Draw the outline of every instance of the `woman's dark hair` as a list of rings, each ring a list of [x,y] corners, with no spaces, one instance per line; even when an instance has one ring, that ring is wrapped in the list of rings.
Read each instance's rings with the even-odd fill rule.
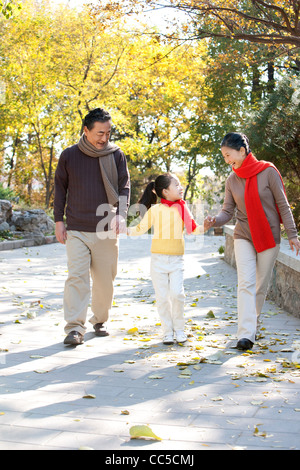
[[[162,198],[163,196],[162,191],[170,186],[173,176],[169,173],[159,175],[156,179],[148,184],[143,194],[138,202],[140,205],[144,205],[148,209],[153,205],[157,203],[157,197]]]
[[[225,146],[238,151],[243,147],[244,147],[246,151],[246,155],[248,155],[251,151],[248,138],[245,134],[235,132],[231,132],[231,133],[226,134],[221,143],[221,147]]]
[[[88,113],[85,117],[83,122],[83,126],[85,126],[90,130],[94,127],[94,123],[97,122],[106,122],[111,120],[111,116],[108,112],[101,108],[96,108]]]

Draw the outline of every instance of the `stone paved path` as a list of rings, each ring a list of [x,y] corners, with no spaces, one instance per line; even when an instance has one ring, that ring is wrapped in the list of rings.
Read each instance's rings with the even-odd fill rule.
[[[300,370],[296,362],[300,360],[300,321],[269,302],[265,304],[260,337],[252,352],[242,353],[236,350],[236,271],[225,263],[218,251],[225,238],[205,236],[196,238],[192,237],[187,241],[185,282],[186,296],[186,330],[189,336],[185,345],[163,346],[150,275],[150,239],[121,239],[119,270],[115,285],[115,299],[109,322],[110,337],[95,338],[89,323],[84,344],[76,348],[63,346],[64,324],[62,308],[63,286],[67,275],[65,247],[58,244],[7,251],[0,254],[1,284],[0,323],[0,449],[73,450],[84,448],[112,451],[129,451],[146,450],[150,452],[247,449],[300,449]],[[161,440],[130,439],[130,428],[135,425],[148,425]]]

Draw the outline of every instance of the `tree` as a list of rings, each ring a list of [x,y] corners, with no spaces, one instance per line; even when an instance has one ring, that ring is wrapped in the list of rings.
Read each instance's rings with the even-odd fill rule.
[[[17,190],[21,192],[27,201],[31,202],[32,189],[35,182],[40,185],[43,179],[45,202],[47,208],[53,192],[53,182],[54,148],[58,144],[59,134],[63,138],[63,122],[60,118],[66,113],[66,105],[61,91],[57,86],[57,75],[53,74],[52,65],[53,50],[50,46],[55,29],[53,22],[49,22],[46,14],[42,8],[29,3],[24,6],[22,17],[15,18],[13,22],[2,19],[0,24],[2,40],[0,51],[2,62],[1,78],[6,84],[6,100],[2,110],[6,119],[5,126],[1,126],[1,132],[8,175],[8,185],[10,186],[13,180]]]
[[[130,169],[133,176],[135,190],[159,172],[170,170],[174,163],[182,158],[180,151],[181,143],[189,131],[190,117],[202,99],[199,93],[203,80],[206,44],[188,44],[181,49],[161,40],[158,35],[143,36],[139,32],[132,34],[116,22],[111,28],[105,28],[84,11],[54,9],[48,1],[38,4],[28,1],[22,10],[22,16],[10,24],[5,20],[0,21],[0,32],[3,39],[0,48],[0,56],[2,63],[0,78],[6,85],[6,103],[0,106],[0,112],[3,118],[0,122],[0,140],[7,184],[17,190],[31,202],[42,195],[48,208],[53,196],[53,176],[61,149],[78,141],[82,128],[82,118],[91,108],[104,107],[110,111],[113,117],[114,127],[113,139],[118,142],[128,156]],[[63,28],[61,22],[62,15],[64,19]],[[39,191],[33,192],[35,186]]]
[[[200,39],[207,37],[226,38],[248,41],[263,44],[277,45],[300,46],[300,31],[299,20],[300,4],[299,0],[229,0],[225,2],[221,0],[131,0],[122,1],[109,0],[104,5],[96,6],[94,10],[111,12],[119,12],[119,14],[131,14],[138,11],[151,8],[155,10],[172,9],[186,13],[189,19],[190,28],[186,26],[192,34],[189,38]]]
[[[132,44],[131,50],[124,55],[118,76],[118,93],[123,98],[117,97],[112,105],[115,110],[119,110],[120,116],[120,123],[118,123],[118,113],[114,112],[117,127],[115,135],[122,148],[128,156],[134,191],[133,200],[137,197],[136,189],[140,189],[147,181],[163,171],[172,171],[175,165],[186,162],[186,158],[182,151],[183,143],[190,131],[190,117],[195,111],[202,99],[202,85],[204,81],[206,49],[205,45],[196,44],[183,48],[171,48],[157,37],[140,35]],[[139,174],[144,177],[135,178]]]
[[[28,203],[32,202],[32,189],[34,185],[38,187],[38,192],[43,194],[45,206],[49,207],[53,194],[53,179],[58,156],[62,148],[78,141],[82,127],[82,118],[91,107],[97,107],[99,100],[105,99],[105,92],[109,93],[108,86],[116,71],[119,58],[123,50],[122,40],[118,39],[117,32],[103,38],[86,12],[78,13],[73,10],[60,8],[52,9],[50,3],[46,0],[40,4],[33,2],[27,2],[22,11],[22,18],[18,17],[12,22],[0,19],[0,29],[2,40],[0,47],[1,67],[0,80],[6,84],[6,99],[0,107],[0,112],[3,117],[0,127],[0,140],[7,173],[7,183],[16,187]],[[61,17],[65,16],[64,27],[61,27]]]
[[[204,42],[208,45],[207,64],[204,83],[207,95],[203,99],[207,104],[205,115],[200,109],[195,108],[190,118],[190,131],[183,144],[182,158],[186,158],[189,163],[188,180],[191,184],[195,174],[203,167],[203,156],[212,169],[218,172],[227,173],[219,151],[219,144],[226,131],[242,129],[250,113],[259,107],[261,102],[266,99],[275,90],[276,80],[280,80],[280,73],[299,73],[300,63],[296,54],[300,41],[300,26],[299,19],[300,1],[280,0],[257,1],[253,0],[236,1],[204,0],[132,0],[122,1],[112,0],[92,8],[94,16],[101,11],[102,19],[107,12],[107,22],[115,15],[125,16],[149,10],[155,10],[160,14],[168,10],[169,26],[159,33],[162,38],[180,46],[186,42]],[[185,17],[178,15],[185,12]],[[175,15],[169,13],[173,10]]]
[[[11,18],[21,10],[22,6],[21,7],[21,3],[16,2],[13,0],[8,0],[6,1],[0,0],[0,12],[4,17],[8,19]]]
[[[262,103],[258,111],[251,115],[245,130],[250,140],[253,151],[257,154],[257,158],[272,161],[279,170],[284,178],[288,198],[292,207],[296,222],[299,230],[300,226],[300,120],[300,79],[293,77],[285,77],[280,83],[276,90],[269,97],[269,99]]]

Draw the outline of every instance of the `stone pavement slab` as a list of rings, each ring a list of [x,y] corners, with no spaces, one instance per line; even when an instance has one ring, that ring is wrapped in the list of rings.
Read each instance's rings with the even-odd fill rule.
[[[165,347],[162,343],[160,324],[155,305],[155,298],[150,276],[150,238],[120,238],[120,259],[113,306],[108,324],[110,337],[96,338],[89,323],[84,344],[75,348],[64,346],[63,289],[67,273],[65,247],[59,244],[23,248],[0,253],[1,284],[0,323],[0,449],[41,450],[75,450],[83,448],[111,451],[149,451],[153,452],[244,449],[251,450],[300,449],[300,319],[288,314],[271,302],[266,302],[263,312],[260,336],[252,351],[242,353],[235,348],[237,323],[236,291],[237,279],[235,270],[225,263],[218,250],[225,242],[224,237],[187,237],[185,261],[186,321],[187,343]],[[163,440],[130,439],[129,429],[135,425],[147,425]]]

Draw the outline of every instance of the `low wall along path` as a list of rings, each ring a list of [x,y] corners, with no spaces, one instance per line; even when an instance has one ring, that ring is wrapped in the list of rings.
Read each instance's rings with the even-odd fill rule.
[[[268,298],[275,301],[277,305],[283,308],[290,313],[300,318],[300,256],[297,257],[295,253],[291,249],[287,240],[282,240],[279,253],[275,265],[269,287],[268,294]],[[236,267],[234,252],[234,247],[233,236],[234,226],[225,226],[224,230],[226,242],[225,245],[225,259],[231,266]]]

